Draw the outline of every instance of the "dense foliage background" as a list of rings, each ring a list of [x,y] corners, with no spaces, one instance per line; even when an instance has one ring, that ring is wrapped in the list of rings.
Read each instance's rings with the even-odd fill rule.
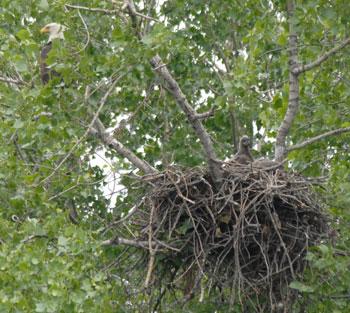
[[[205,160],[201,146],[189,123],[150,66],[149,61],[156,53],[160,55],[191,104],[200,113],[215,107],[215,116],[203,122],[213,140],[217,154],[223,160],[234,153],[239,135],[248,134],[254,141],[254,156],[274,156],[274,138],[287,109],[289,92],[288,41],[289,30],[285,1],[228,0],[214,1],[150,0],[135,1],[136,11],[158,21],[140,17],[136,27],[142,38],[138,39],[129,15],[121,1],[100,1],[94,0],[73,2],[64,0],[2,0],[0,11],[0,144],[0,312],[144,312],[152,296],[136,290],[144,278],[143,270],[129,268],[130,258],[138,258],[137,250],[126,258],[124,247],[104,247],[101,242],[112,237],[117,231],[104,228],[128,211],[143,193],[131,176],[143,174],[97,137],[85,133],[113,78],[118,80],[99,116],[107,129],[126,124],[113,136],[148,163],[160,170],[170,163],[191,166],[204,164]],[[334,245],[324,244],[309,252],[310,270],[290,287],[300,290],[300,299],[295,308],[296,312],[349,312],[350,260],[350,154],[349,135],[345,134],[325,138],[288,154],[288,167],[307,176],[326,177],[325,189],[319,188],[320,196],[334,219],[337,232]],[[300,107],[286,141],[292,145],[331,130],[350,126],[350,69],[349,45],[345,47],[326,61],[300,76]],[[350,20],[350,2],[343,0],[297,1],[293,21],[298,37],[299,62],[309,63],[344,40],[349,34]],[[64,41],[55,42],[48,61],[62,75],[64,83],[57,79],[44,87],[40,81],[38,60],[41,47],[48,39],[38,31],[49,22],[58,22],[68,27]],[[200,304],[197,297],[186,305],[186,312],[227,312],[227,308],[214,292],[206,295]],[[181,295],[169,294],[159,309],[163,312],[183,311],[174,303]],[[79,224],[72,223],[68,215],[78,211]],[[113,180],[118,193],[108,192]]]

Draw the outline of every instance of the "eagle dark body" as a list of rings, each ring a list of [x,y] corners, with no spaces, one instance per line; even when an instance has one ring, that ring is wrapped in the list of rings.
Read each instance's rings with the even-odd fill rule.
[[[233,158],[233,160],[241,164],[248,164],[254,161],[253,157],[250,151],[250,140],[248,136],[243,136],[240,140],[239,146],[239,150],[238,151]]]
[[[44,45],[41,51],[40,66],[40,74],[41,80],[44,85],[48,83],[52,78],[56,77],[60,77],[60,74],[54,70],[49,67],[46,62],[48,55],[52,48],[52,42],[48,42],[48,43]]]

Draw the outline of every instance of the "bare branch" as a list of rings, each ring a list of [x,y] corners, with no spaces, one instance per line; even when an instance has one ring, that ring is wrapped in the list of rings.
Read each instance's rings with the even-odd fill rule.
[[[294,0],[287,0],[287,7],[289,26],[289,94],[288,105],[286,113],[277,133],[275,148],[275,160],[278,162],[282,162],[284,158],[286,151],[285,141],[295,117],[297,114],[299,107],[299,79],[298,74],[294,74],[294,70],[298,65],[298,55],[297,40],[297,36],[293,19],[295,9],[295,5]]]
[[[48,117],[48,118],[53,116],[53,113],[49,112],[42,111],[44,112],[40,112],[39,114],[33,116],[33,120],[36,121],[41,117]]]
[[[210,117],[214,116],[215,110],[215,109],[213,106],[208,112],[200,113],[196,113],[195,116],[196,119],[201,120],[206,119]]]
[[[22,80],[14,79],[6,77],[0,76],[0,81],[3,82],[12,84],[21,85],[26,85],[26,83]]]
[[[87,37],[86,42],[83,47],[83,48],[78,51],[75,53],[73,54],[79,54],[85,50],[89,44],[90,42],[90,35],[88,27],[83,17],[80,12],[80,10],[78,10],[78,14],[83,24],[86,31]]]
[[[350,37],[348,37],[339,45],[330,50],[317,58],[316,60],[311,62],[308,64],[304,65],[300,65],[292,70],[295,75],[298,75],[305,72],[310,70],[320,65],[325,61],[331,56],[339,51],[345,47],[350,43]]]
[[[142,241],[130,239],[123,238],[119,237],[116,237],[111,239],[103,241],[102,241],[101,245],[104,246],[123,245],[127,245],[136,247],[141,248],[148,249],[149,247],[149,242],[147,241]],[[156,242],[152,242],[152,246],[155,247],[156,247]]]
[[[69,9],[74,9],[83,10],[87,11],[94,12],[102,13],[110,15],[118,14],[121,11],[119,10],[111,10],[100,8],[91,8],[78,5],[65,4],[64,6]]]
[[[140,169],[147,174],[157,173],[157,170],[150,165],[145,161],[136,156],[132,151],[127,148],[121,143],[111,135],[106,132],[105,128],[100,119],[97,119],[95,125],[96,128],[91,128],[90,134],[99,136],[103,143],[117,151],[119,154],[127,159],[136,167]]]
[[[350,132],[350,127],[345,127],[347,128],[341,128],[330,131],[308,139],[298,144],[293,145],[287,148],[288,153],[289,152],[298,149],[300,149],[308,145],[321,140],[328,137],[341,134],[343,133]]]
[[[219,181],[221,178],[221,171],[220,166],[217,161],[217,159],[210,136],[209,135],[203,126],[201,122],[197,117],[198,114],[195,111],[189,104],[186,98],[175,79],[172,76],[162,61],[159,55],[154,56],[150,62],[153,68],[157,73],[166,83],[166,87],[173,96],[180,107],[186,115],[188,120],[194,129],[204,148],[208,162],[209,168],[211,175],[215,181]]]
[[[165,243],[158,240],[149,242],[148,240],[146,241],[139,240],[135,239],[131,239],[123,238],[117,236],[117,237],[107,240],[101,242],[101,245],[104,246],[124,245],[133,246],[139,248],[147,249],[148,250],[151,244],[152,248],[153,249],[159,247],[158,251],[163,250],[172,250],[177,252],[181,251],[180,250]],[[159,246],[163,247],[162,250]]]
[[[26,243],[38,238],[48,238],[48,236],[46,235],[31,235],[26,238],[22,240],[21,239],[21,243]]]
[[[152,208],[150,214],[149,226],[148,231],[148,235],[149,251],[150,257],[149,259],[147,272],[146,277],[144,284],[145,288],[148,288],[151,280],[152,274],[154,269],[155,257],[157,246],[153,249],[153,223],[154,212],[155,208],[154,204],[152,204]]]

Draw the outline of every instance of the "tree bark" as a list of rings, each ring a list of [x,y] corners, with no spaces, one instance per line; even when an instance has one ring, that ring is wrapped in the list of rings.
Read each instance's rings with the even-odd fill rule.
[[[295,29],[293,18],[295,9],[295,5],[294,0],[287,0],[287,8],[289,24],[289,94],[288,105],[286,113],[277,133],[275,148],[275,160],[278,162],[282,162],[286,153],[286,138],[291,126],[294,119],[297,114],[299,107],[299,73],[294,70],[299,66],[298,61],[297,35]]]
[[[347,128],[341,128],[330,131],[316,136],[308,139],[298,144],[293,145],[287,148],[288,153],[289,152],[298,149],[300,149],[308,145],[323,139],[331,136],[338,135],[343,133],[350,132],[350,127],[345,127]]]
[[[162,79],[166,82],[166,86],[169,91],[185,114],[186,114],[187,118],[201,142],[205,152],[207,160],[210,173],[214,181],[217,182],[221,180],[222,174],[220,164],[217,159],[210,136],[209,135],[202,124],[196,112],[189,104],[186,98],[175,79],[174,79],[161,59],[157,54],[156,56],[152,58],[150,62],[153,68]]]

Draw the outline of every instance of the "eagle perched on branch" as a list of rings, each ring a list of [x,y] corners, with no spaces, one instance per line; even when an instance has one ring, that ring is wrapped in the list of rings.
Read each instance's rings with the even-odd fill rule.
[[[49,33],[48,41],[43,47],[41,51],[40,60],[40,74],[41,80],[44,85],[48,83],[53,76],[58,77],[61,75],[49,67],[46,62],[48,55],[52,48],[52,44],[53,40],[57,39],[64,40],[64,32],[66,27],[60,24],[56,23],[49,23],[40,30],[41,33]]]

